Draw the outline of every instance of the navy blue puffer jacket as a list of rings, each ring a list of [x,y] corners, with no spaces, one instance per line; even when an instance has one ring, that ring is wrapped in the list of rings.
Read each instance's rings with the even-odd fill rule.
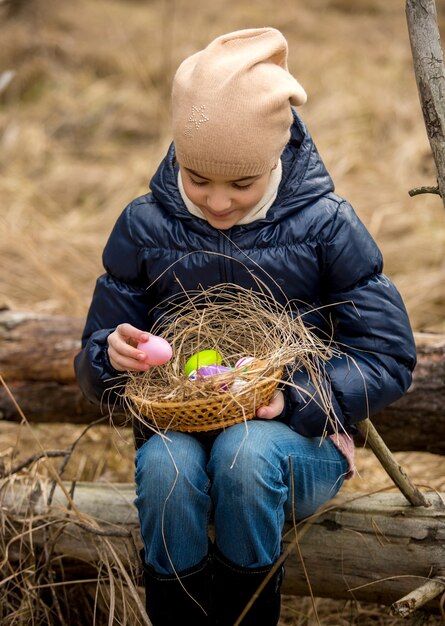
[[[184,205],[177,186],[177,166],[173,145],[152,180],[150,193],[136,199],[121,214],[105,247],[103,261],[106,272],[98,279],[82,339],[82,349],[75,359],[77,378],[84,393],[93,402],[100,402],[106,390],[115,385],[117,373],[107,358],[107,337],[119,323],[128,322],[143,330],[150,330],[156,316],[155,305],[176,293],[223,283],[234,283],[257,290],[256,277],[269,286],[278,301],[293,300],[300,302],[299,312],[324,307],[335,329],[335,337],[345,356],[333,358],[327,368],[335,413],[346,428],[380,410],[403,395],[409,386],[415,362],[415,346],[405,307],[396,288],[382,272],[382,254],[350,205],[333,193],[333,184],[305,126],[295,113],[291,139],[282,156],[283,174],[277,197],[264,219],[222,231],[215,229],[204,220],[192,216]],[[286,410],[283,419],[294,429],[304,436],[320,436],[325,429],[326,417],[318,403],[289,388],[286,392]],[[304,371],[295,374],[298,386],[312,395],[314,391]],[[308,323],[323,328],[326,321],[322,315],[308,312]]]

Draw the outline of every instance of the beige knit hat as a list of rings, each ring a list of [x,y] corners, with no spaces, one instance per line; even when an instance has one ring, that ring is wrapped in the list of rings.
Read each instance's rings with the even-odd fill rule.
[[[173,137],[178,161],[181,165],[201,173],[228,176],[250,176],[263,174],[274,167],[289,139],[292,120],[291,106],[304,104],[307,97],[303,88],[289,72],[287,66],[287,42],[283,35],[273,27],[237,31],[218,37],[203,50],[187,58],[179,67],[173,80],[172,101]]]

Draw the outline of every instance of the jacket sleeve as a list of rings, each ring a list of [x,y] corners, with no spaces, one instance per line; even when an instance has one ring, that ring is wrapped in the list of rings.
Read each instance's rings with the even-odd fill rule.
[[[127,322],[143,330],[148,330],[149,320],[148,313],[151,307],[140,268],[140,248],[133,239],[130,226],[131,204],[118,219],[104,250],[103,261],[106,272],[97,281],[82,337],[82,350],[76,355],[74,363],[77,380],[85,396],[94,403],[106,402],[113,405],[119,402],[121,392],[126,381],[126,376],[112,367],[108,357],[107,344],[108,335],[121,323]]]
[[[406,310],[400,295],[394,285],[382,272],[382,256],[374,241],[349,204],[343,202],[339,206],[330,228],[321,241],[320,255],[323,273],[323,287],[321,301],[333,331],[335,354],[324,367],[323,377],[324,395],[330,399],[331,413],[329,420],[318,393],[305,371],[299,370],[294,374],[293,383],[287,394],[287,417],[292,428],[305,436],[316,436],[348,428],[354,423],[371,416],[401,397],[410,386],[416,359],[415,343]]]

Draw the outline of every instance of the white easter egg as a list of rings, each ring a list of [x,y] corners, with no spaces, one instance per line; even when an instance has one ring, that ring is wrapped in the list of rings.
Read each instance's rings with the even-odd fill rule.
[[[236,363],[235,366],[236,369],[245,368],[255,360],[254,357],[250,356],[240,358]]]
[[[230,391],[235,394],[241,392],[248,384],[248,382],[244,380],[237,378],[232,384],[230,387]]]

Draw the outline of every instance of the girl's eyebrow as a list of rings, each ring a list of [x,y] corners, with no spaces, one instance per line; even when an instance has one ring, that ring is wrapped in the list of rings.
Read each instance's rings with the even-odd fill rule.
[[[248,180],[252,180],[256,179],[260,177],[260,175],[257,175],[253,176],[248,176],[228,181],[228,182],[239,183],[237,182],[242,182]],[[190,173],[197,177],[202,179],[208,181],[209,179],[195,171],[189,168],[184,167],[185,170]]]

